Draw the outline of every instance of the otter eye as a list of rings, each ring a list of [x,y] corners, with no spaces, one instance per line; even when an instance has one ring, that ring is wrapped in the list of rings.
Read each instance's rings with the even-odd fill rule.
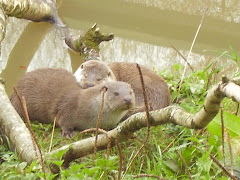
[[[81,65],[80,68],[83,69],[83,65]]]
[[[108,72],[108,76],[112,75],[111,74],[111,72]]]
[[[120,94],[117,92],[115,92],[114,95],[117,96]]]

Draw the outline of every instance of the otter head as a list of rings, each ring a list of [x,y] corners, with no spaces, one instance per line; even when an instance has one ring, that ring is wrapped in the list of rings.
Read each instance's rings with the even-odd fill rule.
[[[134,107],[135,103],[135,96],[133,90],[130,85],[124,82],[116,81],[114,82],[105,82],[105,86],[104,87],[106,88],[105,99],[107,104],[105,105],[108,107],[113,111],[115,110],[124,111],[128,111],[129,109]]]
[[[135,103],[135,96],[132,89],[130,85],[124,82],[116,81],[109,81],[102,84],[103,85],[101,91],[105,90],[103,110],[101,123],[100,127],[104,129],[111,129],[115,127],[128,113],[130,109],[134,107]],[[101,95],[102,97],[102,92]]]
[[[114,74],[110,68],[107,64],[101,61],[94,60],[90,60],[81,64],[81,65],[74,74],[74,75],[76,78],[81,87],[84,89],[91,87],[92,87],[106,81],[116,81],[116,78]]]

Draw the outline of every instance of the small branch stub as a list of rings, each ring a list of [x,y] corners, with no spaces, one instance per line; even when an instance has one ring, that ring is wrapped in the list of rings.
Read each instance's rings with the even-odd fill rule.
[[[104,34],[99,31],[99,28],[97,28],[97,24],[94,24],[85,34],[77,38],[75,38],[68,36],[65,37],[65,41],[68,46],[73,50],[80,53],[84,58],[85,60],[98,59],[99,59],[99,50],[100,52],[99,44],[104,41],[109,41],[113,39],[115,35],[111,34]]]

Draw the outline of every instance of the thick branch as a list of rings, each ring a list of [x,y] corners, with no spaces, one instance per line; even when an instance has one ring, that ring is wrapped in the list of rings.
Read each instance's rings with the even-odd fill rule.
[[[53,0],[0,0],[0,4],[3,8],[6,15],[29,20],[36,22],[40,22],[45,21],[49,22],[55,25],[60,31],[65,41],[69,48],[77,52],[80,52],[80,55],[83,55],[84,59],[88,60],[91,59],[99,59],[99,44],[104,41],[109,41],[114,38],[113,34],[104,34],[100,32],[96,25],[96,24],[83,35],[78,37],[73,37],[70,33],[69,29],[61,19],[58,14],[55,1]],[[0,18],[1,21],[1,15]],[[1,33],[0,37],[1,38]]]
[[[2,40],[3,40],[5,36],[6,24],[6,16],[2,7],[0,3],[0,42],[2,42]]]
[[[30,134],[24,123],[20,117],[12,106],[6,93],[1,79],[0,86],[0,124],[1,128],[9,139],[11,143],[16,149],[20,157],[20,158],[29,163],[36,159],[34,148],[32,143]]]
[[[51,0],[0,0],[0,4],[1,4],[6,14],[6,15],[24,19],[27,19],[35,22],[48,21],[53,21],[56,11],[57,13],[55,3]]]
[[[194,114],[187,113],[184,109],[174,105],[166,107],[166,108],[150,112],[151,122],[151,126],[157,126],[162,124],[171,123],[184,126],[193,129],[200,129],[206,127],[209,122],[215,117],[219,110],[220,104],[224,97],[227,97],[237,99],[240,103],[240,87],[232,82],[222,82],[217,86],[213,87],[209,92],[206,98],[204,106],[198,113]],[[120,142],[126,140],[136,131],[142,128],[147,126],[147,121],[145,113],[138,113],[133,115],[126,120],[120,124],[114,129],[108,132],[108,137],[110,137],[112,145],[113,145],[116,138]],[[67,166],[69,162],[77,158],[93,153],[95,144],[94,145],[95,137],[91,137],[65,146],[48,154],[50,155],[64,149],[69,149],[64,157],[65,165]],[[106,149],[108,144],[108,139],[105,134],[101,134],[98,138],[98,150]]]

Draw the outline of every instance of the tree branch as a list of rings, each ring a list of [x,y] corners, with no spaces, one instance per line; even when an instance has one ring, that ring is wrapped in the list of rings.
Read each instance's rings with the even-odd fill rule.
[[[226,97],[227,97],[240,102],[240,86],[234,82],[240,82],[240,78],[230,81],[225,78],[221,82],[216,86],[215,86],[209,91],[203,108],[198,113],[194,114],[187,113],[180,107],[174,105],[166,107],[166,108],[150,112],[150,122],[151,126],[157,126],[162,124],[171,123],[194,129],[200,129],[206,127],[209,122],[215,117],[219,110],[221,101]],[[36,158],[30,135],[28,130],[23,122],[12,106],[4,90],[4,85],[0,82],[0,121],[1,127],[16,149],[22,159],[29,163]],[[146,114],[142,112],[133,115],[119,125],[114,129],[108,132],[108,137],[104,134],[100,134],[98,137],[98,150],[106,149],[109,143],[109,136],[111,139],[111,148],[115,143],[115,139],[119,142],[126,140],[136,131],[144,127],[147,127],[147,121]],[[64,149],[68,149],[68,150],[64,157],[64,165],[68,166],[69,162],[77,158],[93,153],[95,144],[95,137],[91,137],[62,147],[47,154],[50,155]]]
[[[115,35],[111,34],[104,34],[99,31],[99,29],[96,24],[94,24],[91,29],[88,30],[84,35],[84,36],[75,37],[69,36],[69,33],[67,33],[66,29],[63,29],[66,44],[73,50],[77,52],[80,52],[80,55],[83,55],[84,59],[87,60],[96,59],[94,60],[99,60],[99,53],[100,49],[99,48],[99,44],[104,41],[109,41],[113,39]]]
[[[52,0],[43,0],[39,1],[33,0],[0,0],[0,4],[1,4],[4,10],[6,15],[9,16],[25,19],[27,19],[36,22],[49,21],[53,21],[54,19],[55,13],[57,12],[55,4]]]
[[[171,123],[183,126],[188,128],[195,129],[200,129],[206,127],[211,121],[219,111],[221,101],[226,97],[230,98],[235,99],[240,103],[240,87],[231,81],[226,82],[224,81],[215,86],[211,89],[208,94],[205,101],[204,106],[198,113],[192,114],[185,112],[185,110],[180,107],[174,105],[166,107],[166,108],[150,112],[150,120],[151,126],[157,126],[162,124]],[[139,130],[144,127],[147,127],[147,120],[145,112],[141,112],[133,115],[126,120],[120,124],[114,129],[110,131],[108,131],[108,135],[111,139],[111,148],[114,144],[114,141],[117,140],[120,142],[129,139],[134,132]],[[66,167],[73,160],[89,154],[93,153],[95,144],[95,137],[91,137],[62,147],[61,148],[51,152],[47,155],[53,154],[61,150],[69,149],[64,157],[65,165]],[[105,134],[100,134],[98,137],[98,150],[106,149],[108,144],[108,139]]]
[[[87,60],[92,59],[99,59],[99,44],[104,41],[109,41],[114,38],[114,34],[104,34],[99,31],[96,24],[91,28],[84,34],[78,37],[73,37],[70,33],[69,29],[59,16],[57,11],[56,4],[54,0],[0,0],[0,5],[2,5],[4,11],[7,16],[11,16],[19,18],[26,19],[36,22],[49,22],[59,29],[63,38],[68,46],[72,50],[80,53],[83,57],[83,58]],[[1,24],[1,11],[0,14],[0,23],[5,31],[5,24]],[[3,36],[0,31],[0,37]],[[1,38],[0,41],[1,43]]]
[[[4,10],[1,5],[0,3],[0,42],[2,42],[2,40],[3,40],[5,36],[6,26],[6,16]]]
[[[1,79],[0,84],[0,125],[5,134],[9,139],[13,147],[16,148],[20,158],[28,163],[30,163],[37,158],[36,155],[30,133],[26,126],[20,117],[11,104],[7,95],[4,88],[3,82]]]

